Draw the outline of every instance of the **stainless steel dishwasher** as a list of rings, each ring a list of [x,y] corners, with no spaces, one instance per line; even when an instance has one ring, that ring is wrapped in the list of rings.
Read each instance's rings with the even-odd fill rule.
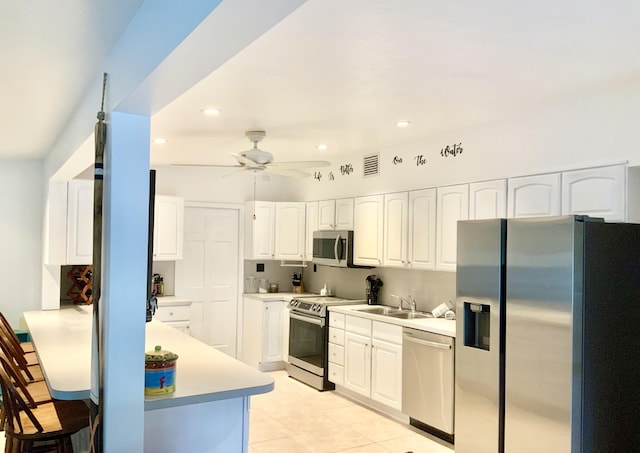
[[[411,424],[452,443],[454,435],[454,338],[423,331],[407,328],[403,328],[402,412],[409,416]]]

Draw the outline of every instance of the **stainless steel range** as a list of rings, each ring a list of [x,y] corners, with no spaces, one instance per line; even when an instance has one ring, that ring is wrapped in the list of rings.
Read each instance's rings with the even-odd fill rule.
[[[327,375],[328,359],[328,306],[338,305],[361,304],[367,302],[363,300],[355,300],[326,296],[302,296],[292,300],[288,305],[290,322],[288,362],[286,366],[289,376],[301,381],[321,391],[334,389],[335,385],[328,381]]]

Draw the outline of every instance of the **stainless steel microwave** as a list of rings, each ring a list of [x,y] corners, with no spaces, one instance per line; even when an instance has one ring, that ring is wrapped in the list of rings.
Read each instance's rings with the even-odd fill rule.
[[[313,231],[313,263],[330,266],[339,267],[358,267],[353,265],[353,242],[354,232],[351,230],[330,230],[326,231]]]

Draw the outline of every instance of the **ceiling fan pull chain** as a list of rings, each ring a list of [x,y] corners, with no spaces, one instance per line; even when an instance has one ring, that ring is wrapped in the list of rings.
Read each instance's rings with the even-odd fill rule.
[[[253,196],[253,216],[252,218],[254,222],[256,219],[255,211],[256,199],[256,176],[254,173]]]

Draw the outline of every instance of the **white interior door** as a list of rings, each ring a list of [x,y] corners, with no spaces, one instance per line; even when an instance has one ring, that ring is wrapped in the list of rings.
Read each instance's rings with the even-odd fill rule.
[[[185,206],[183,259],[175,264],[175,279],[176,295],[190,299],[192,303],[192,313],[191,328],[193,336],[233,357],[236,357],[237,319],[239,292],[239,228],[240,210],[236,208],[193,207]]]

